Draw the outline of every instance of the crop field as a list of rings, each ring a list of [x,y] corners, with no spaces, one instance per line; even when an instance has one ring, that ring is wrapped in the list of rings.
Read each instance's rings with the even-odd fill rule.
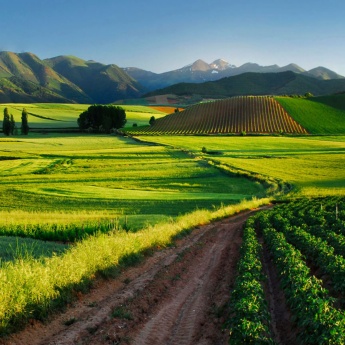
[[[292,118],[288,114],[280,104],[271,97],[247,96],[242,96],[206,103],[201,103],[187,108],[186,110],[167,116],[156,121],[154,125],[150,127],[134,129],[130,131],[133,134],[176,134],[195,134],[240,133],[244,132],[249,133],[292,133],[307,134],[306,130]]]
[[[345,100],[345,94],[328,96],[321,97],[301,98],[279,97],[274,97],[293,118],[311,133],[314,134],[345,134],[345,110],[344,106]]]
[[[271,177],[288,183],[294,186],[292,193],[298,196],[311,196],[344,195],[345,191],[345,146],[344,137],[338,136],[328,137],[224,137],[160,136],[151,136],[143,139],[190,151],[197,155],[204,155],[209,159],[223,164],[236,171],[262,175],[267,178]],[[208,153],[202,153],[203,146]]]
[[[297,334],[285,333],[284,337],[294,344],[297,336],[300,344],[345,344],[345,315],[344,311],[345,291],[345,247],[345,198],[327,198],[310,200],[305,199],[277,207],[273,210],[262,212],[248,220],[244,233],[244,241],[242,245],[242,257],[238,265],[238,276],[231,297],[231,304],[236,316],[229,320],[230,332],[230,342],[235,344],[250,343],[255,339],[256,343],[272,343],[274,338],[270,325],[272,304],[266,299],[264,289],[268,289],[272,281],[271,273],[264,274],[263,266],[268,264],[262,258],[269,255],[280,279],[280,288],[286,298],[278,302],[290,310],[293,317]],[[277,323],[278,328],[283,326]]]

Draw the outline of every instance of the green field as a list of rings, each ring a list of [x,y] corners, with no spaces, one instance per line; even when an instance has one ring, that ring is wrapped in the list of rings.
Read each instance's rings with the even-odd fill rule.
[[[61,104],[47,103],[25,104],[0,104],[0,114],[2,115],[6,107],[13,116],[17,126],[20,130],[21,120],[21,115],[23,108],[26,108],[28,114],[28,120],[30,128],[40,129],[44,129],[48,128],[53,129],[74,128],[78,128],[77,121],[79,115],[87,109],[90,105],[82,104]],[[138,126],[147,125],[151,116],[158,118],[166,115],[166,112],[159,111],[147,106],[137,106],[123,105],[122,107],[126,110],[127,125],[130,129],[135,122]]]
[[[345,94],[339,94],[341,95],[336,95],[320,97],[302,98],[280,97],[274,97],[292,117],[312,134],[340,134],[345,135]]]
[[[202,155],[202,147],[206,148],[209,154],[203,155],[210,159],[215,160],[227,165],[233,169],[243,172],[247,171],[287,182],[294,186],[293,195],[300,196],[345,195],[345,137],[338,136],[332,137],[304,137],[300,138],[286,137],[198,137],[187,136],[183,137],[161,136],[142,139],[192,151],[195,155]]]
[[[242,178],[229,179],[227,175],[201,161],[195,159],[177,149],[172,149],[161,146],[139,143],[131,139],[111,136],[65,135],[35,135],[27,137],[7,138],[0,141],[0,171],[2,178],[0,185],[1,210],[40,212],[80,212],[85,211],[102,213],[106,210],[114,215],[121,216],[126,215],[134,218],[144,214],[148,223],[154,220],[157,215],[160,220],[162,215],[174,217],[198,208],[207,208],[225,203],[233,203],[243,199],[265,195],[261,186]]]

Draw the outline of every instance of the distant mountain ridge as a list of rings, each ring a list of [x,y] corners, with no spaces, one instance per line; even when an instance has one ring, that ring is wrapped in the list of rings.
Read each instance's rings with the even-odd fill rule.
[[[134,67],[123,68],[123,70],[149,90],[154,90],[167,87],[179,83],[200,83],[218,80],[225,77],[235,76],[244,73],[252,72],[259,73],[277,73],[286,71],[290,71],[323,80],[336,79],[340,79],[345,78],[324,67],[318,67],[307,71],[294,63],[281,67],[277,65],[261,66],[255,63],[246,63],[238,67],[235,66],[222,59],[218,59],[209,64],[200,59],[193,63],[176,70],[174,70],[162,73],[155,73],[147,71]]]
[[[246,95],[279,95],[304,94],[309,92],[315,95],[322,95],[338,93],[345,91],[345,78],[341,79],[323,80],[303,74],[290,71],[275,73],[258,73],[250,72],[244,73],[230,77],[226,77],[219,80],[200,83],[181,83],[151,92],[144,96],[148,98],[160,95],[170,95],[170,99],[174,95],[187,99],[191,97],[202,99],[212,99],[223,98]]]

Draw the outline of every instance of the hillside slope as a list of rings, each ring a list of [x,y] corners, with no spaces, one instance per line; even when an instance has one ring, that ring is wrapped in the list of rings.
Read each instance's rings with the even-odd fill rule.
[[[185,96],[198,95],[204,98],[224,98],[242,95],[273,95],[296,94],[303,94],[310,92],[316,95],[324,95],[338,92],[345,91],[345,79],[321,80],[292,72],[287,71],[279,73],[247,73],[210,82],[200,83],[182,83],[148,93],[145,97],[151,97],[156,95],[173,94],[180,96]]]
[[[64,56],[44,60],[40,60],[36,55],[29,53],[0,52],[0,102],[20,102],[24,103],[37,102],[90,103],[111,103],[124,98],[136,98],[144,92],[143,87],[116,65],[106,65],[90,61],[85,61],[76,57]]]
[[[76,102],[81,103],[90,102],[91,100],[81,89],[72,82],[60,75],[36,56],[30,53],[21,53],[17,54],[10,52],[0,52],[0,102]]]
[[[312,134],[345,134],[345,94],[338,94],[329,96],[305,98],[275,97],[275,98],[292,117]]]
[[[242,96],[206,103],[202,103],[189,107],[184,111],[175,113],[156,120],[153,126],[140,129],[140,128],[130,130],[130,133],[137,134],[221,134],[233,133],[237,134],[245,132],[248,133],[294,133],[305,134],[308,132],[289,116],[280,104],[271,97],[246,96]]]
[[[43,60],[61,75],[72,82],[83,90],[94,102],[101,103],[110,103],[125,98],[134,98],[139,96],[144,91],[143,87],[120,68],[114,64],[106,65],[92,61],[86,61],[73,56],[59,56],[54,58]]]

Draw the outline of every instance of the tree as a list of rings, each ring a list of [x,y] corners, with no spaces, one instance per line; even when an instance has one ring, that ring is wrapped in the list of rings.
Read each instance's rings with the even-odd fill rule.
[[[127,123],[125,110],[121,107],[108,105],[92,105],[85,111],[79,115],[78,121],[78,125],[81,130],[87,130],[97,132],[101,132],[110,133],[112,129],[118,129],[123,127]]]
[[[26,108],[23,108],[21,120],[22,120],[21,128],[21,132],[23,135],[27,135],[29,131],[28,120],[28,114],[26,110]]]
[[[12,114],[10,116],[10,134],[13,135],[14,135],[15,130],[16,126],[14,118]]]
[[[8,111],[8,109],[7,106],[4,110],[3,127],[3,131],[4,135],[9,136],[11,131],[11,126],[10,117]]]
[[[149,121],[150,126],[153,126],[156,120],[154,116],[151,116],[150,120]]]

